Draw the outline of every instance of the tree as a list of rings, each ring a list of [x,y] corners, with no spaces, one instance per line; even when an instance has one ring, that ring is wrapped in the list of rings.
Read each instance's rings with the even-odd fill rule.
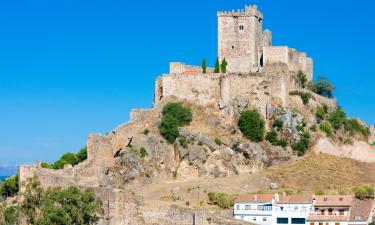
[[[304,132],[304,133],[298,142],[295,143],[291,145],[292,149],[296,152],[297,152],[298,156],[303,156],[309,147],[310,141],[310,134],[306,132]]]
[[[16,175],[11,177],[5,180],[4,182],[0,184],[0,195],[6,195],[6,197],[13,196],[17,194],[18,192],[18,174]]]
[[[301,91],[300,96],[302,100],[304,105],[307,105],[308,104],[311,97],[312,97],[311,93],[303,92],[302,93]]]
[[[87,159],[87,146],[84,146],[84,147],[80,149],[78,153],[77,152],[76,156],[79,161],[80,162],[81,162]]]
[[[354,193],[356,198],[362,200],[366,199],[367,198],[374,198],[374,188],[368,185],[360,185],[355,187],[354,186],[353,191]]]
[[[214,73],[220,73],[220,65],[219,58],[217,58],[215,65]]]
[[[202,64],[201,68],[202,66],[202,71],[204,75],[207,71],[206,59],[204,57]]]
[[[192,113],[191,109],[185,106],[180,102],[174,102],[166,104],[163,108],[162,114],[162,116],[163,114],[161,122],[159,126],[159,130],[161,134],[169,143],[173,143],[175,140],[179,135],[178,129],[180,125],[181,126],[189,124],[192,120]]]
[[[20,221],[24,221],[28,224],[35,225],[49,225],[53,224],[60,225],[92,225],[97,223],[100,219],[102,203],[100,199],[96,198],[93,191],[89,189],[82,191],[75,187],[69,187],[65,189],[59,188],[52,188],[47,190],[43,190],[37,177],[29,178],[25,185],[25,191],[23,194],[23,199],[17,207],[11,206],[7,207],[3,210],[2,217],[6,224],[18,225]]]
[[[299,72],[298,70],[297,77],[297,81],[300,86],[300,87],[305,88],[307,83],[307,78],[305,74],[300,70]]]
[[[308,85],[308,88],[312,91],[318,94],[326,97],[331,98],[333,97],[333,92],[335,88],[327,79],[323,77],[319,77],[317,81],[310,82]]]
[[[252,141],[257,142],[259,142],[263,140],[265,131],[264,126],[265,123],[257,111],[253,110],[246,110],[241,113],[238,123],[238,125],[240,129],[244,136]]]
[[[221,65],[220,68],[221,66],[221,71],[222,73],[226,73],[226,69],[228,64],[227,63],[225,57],[222,61]]]

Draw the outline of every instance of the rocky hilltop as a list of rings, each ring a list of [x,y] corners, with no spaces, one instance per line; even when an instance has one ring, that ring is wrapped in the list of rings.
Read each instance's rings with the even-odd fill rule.
[[[270,33],[266,32],[258,37],[253,37],[254,45],[248,47],[257,54],[237,59],[228,46],[233,40],[224,41],[230,36],[220,36],[219,53],[222,63],[216,69],[188,65],[181,63],[171,63],[170,72],[159,77],[155,83],[155,99],[152,109],[133,109],[130,114],[130,120],[114,129],[105,135],[97,134],[90,135],[87,144],[87,160],[75,166],[68,165],[58,170],[44,168],[41,164],[20,166],[19,177],[21,184],[30,177],[37,175],[43,187],[91,187],[104,203],[104,217],[99,224],[192,224],[194,212],[197,224],[247,224],[232,219],[230,211],[220,210],[209,201],[207,192],[241,193],[269,189],[279,191],[300,186],[299,191],[312,191],[316,186],[306,186],[307,179],[323,172],[315,169],[317,157],[322,170],[345,163],[355,170],[357,176],[366,171],[375,171],[375,149],[368,144],[374,140],[375,133],[374,126],[370,129],[358,120],[347,118],[332,96],[331,89],[319,89],[326,80],[312,81],[312,60],[292,49],[271,46]],[[188,122],[175,127],[168,127],[176,137],[172,138],[161,131],[166,105],[176,104],[189,110],[192,115]],[[349,187],[357,182],[374,183],[375,179],[367,176],[359,180],[348,180],[345,173],[332,173],[325,176],[316,176],[317,185],[328,188],[342,185]],[[255,6],[246,9],[244,17],[260,16]],[[252,131],[255,125],[261,128],[261,133],[255,140],[247,129]],[[246,121],[246,114],[259,117],[256,123]],[[219,20],[225,27],[232,23],[221,21],[227,14],[220,13]],[[260,62],[249,65],[247,59],[255,60],[258,55]],[[24,192],[24,185],[20,186],[20,193]],[[241,129],[242,120],[246,127]],[[230,70],[226,72],[226,62]],[[263,38],[268,41],[259,42]],[[327,163],[328,160],[337,164]]]

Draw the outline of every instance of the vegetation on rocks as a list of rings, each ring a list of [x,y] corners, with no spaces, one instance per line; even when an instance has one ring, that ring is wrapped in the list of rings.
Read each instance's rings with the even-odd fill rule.
[[[192,120],[192,113],[191,109],[185,106],[180,102],[172,102],[174,103],[169,103],[167,104],[163,107],[161,123],[160,122],[159,129],[161,134],[169,143],[173,143],[179,136],[179,133],[178,128],[185,125],[189,124]]]
[[[273,130],[269,132],[268,132],[266,136],[266,140],[268,140],[271,144],[275,146],[279,146],[286,147],[288,144],[287,140],[283,139],[279,139],[277,135],[277,132]]]
[[[297,76],[297,81],[301,88],[305,88],[307,84],[307,78],[305,74],[301,71],[298,71]]]
[[[214,73],[220,73],[220,65],[219,58],[217,58],[215,65]]]
[[[304,133],[298,142],[292,144],[292,149],[300,156],[304,155],[307,150],[308,150],[310,142],[310,134],[306,132],[304,132]]]
[[[328,137],[332,137],[333,135],[333,130],[330,122],[325,120],[321,122],[320,125],[320,130],[324,132],[325,132]]]
[[[264,129],[265,124],[264,120],[263,120],[258,112],[254,110],[246,110],[241,113],[238,123],[238,125],[241,131],[245,137],[251,140],[251,141],[258,142],[262,141],[264,137],[265,127]]]
[[[225,58],[222,60],[222,62],[220,66],[221,71],[222,73],[226,73],[227,71],[227,66],[228,64]]]
[[[88,189],[81,191],[75,187],[70,187],[66,189],[57,188],[53,188],[46,190],[42,189],[36,176],[32,178],[28,179],[23,196],[23,200],[20,204],[5,206],[1,209],[0,215],[0,224],[8,224],[17,225],[25,222],[31,225],[48,225],[53,224],[76,225],[89,225],[96,224],[100,218],[102,202],[94,196],[93,190]]]
[[[202,62],[202,67],[201,65],[202,69],[202,73],[205,74],[207,72],[207,68],[206,59],[204,58]]]
[[[50,164],[45,162],[42,162],[41,165],[43,168],[56,169],[54,170],[61,169],[66,165],[69,164],[73,166],[74,166],[82,162],[87,159],[87,148],[86,146],[82,148],[81,148],[77,154],[72,153],[70,152],[66,153],[58,160],[54,163]]]

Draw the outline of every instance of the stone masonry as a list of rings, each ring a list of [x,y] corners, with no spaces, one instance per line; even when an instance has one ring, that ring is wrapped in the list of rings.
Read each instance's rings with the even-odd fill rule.
[[[263,16],[256,5],[252,6],[247,6],[243,10],[218,12],[218,51],[219,59],[223,61],[224,57],[228,63],[228,72],[237,73],[244,73],[260,71],[265,65],[280,62],[287,64],[290,71],[297,72],[300,70],[306,74],[309,81],[311,81],[313,76],[313,64],[312,59],[307,57],[305,53],[299,53],[294,49],[290,49],[285,46],[272,46],[272,32],[268,30],[263,30],[262,26]]]

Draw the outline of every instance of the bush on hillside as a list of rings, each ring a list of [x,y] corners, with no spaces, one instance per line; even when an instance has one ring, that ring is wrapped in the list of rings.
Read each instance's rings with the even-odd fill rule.
[[[342,128],[342,127],[347,119],[347,117],[344,111],[339,107],[331,114],[331,115],[329,120],[331,124],[334,129],[338,129]]]
[[[142,159],[146,157],[147,156],[148,156],[147,150],[143,147],[141,147],[139,152],[140,156]]]
[[[368,138],[370,136],[370,132],[369,128],[359,123],[360,122],[356,119],[351,119],[346,121],[345,120],[344,126],[345,130],[346,130],[352,134],[356,133],[360,133],[361,134],[366,138]]]
[[[300,96],[302,100],[304,105],[307,105],[309,102],[312,96],[311,93],[303,92],[302,93],[301,91]]]
[[[238,124],[239,127],[244,136],[252,141],[257,142],[259,142],[263,140],[265,131],[264,126],[265,123],[257,111],[253,110],[246,110],[241,113]]]
[[[275,119],[275,121],[273,123],[273,128],[278,129],[276,130],[280,130],[283,126],[283,121],[279,119]]]
[[[181,126],[189,124],[192,120],[192,113],[191,109],[185,106],[180,102],[172,102],[174,103],[169,103],[164,106],[163,109],[162,114],[162,118],[161,122],[159,126],[159,130],[161,134],[169,143],[173,143],[179,135],[178,128]]]
[[[327,111],[323,108],[325,107],[320,107],[320,106],[316,108],[316,112],[315,114],[318,122],[319,122],[325,119],[326,117],[326,112],[327,114],[328,108]]]
[[[309,89],[314,92],[325,97],[332,98],[333,96],[333,92],[335,88],[327,79],[323,77],[319,77],[318,81],[314,81],[309,83],[308,86]]]
[[[301,137],[299,141],[295,143],[291,146],[294,151],[299,155],[297,156],[303,156],[308,149],[309,148],[310,140],[310,134],[306,132],[305,131],[302,137]]]
[[[374,188],[368,185],[360,185],[355,187],[354,186],[353,191],[354,193],[356,198],[362,200],[366,199],[367,198],[374,198]]]
[[[206,195],[208,195],[210,205],[211,204],[216,205],[223,209],[228,209],[232,207],[233,206],[233,202],[234,200],[233,196],[231,196],[225,193],[222,193],[210,192]]]
[[[333,132],[331,124],[329,121],[322,121],[320,124],[320,130],[324,132],[325,132],[328,137],[332,137],[333,136]]]
[[[314,189],[314,194],[317,195],[324,195],[325,193],[323,189],[319,187],[318,187]]]

